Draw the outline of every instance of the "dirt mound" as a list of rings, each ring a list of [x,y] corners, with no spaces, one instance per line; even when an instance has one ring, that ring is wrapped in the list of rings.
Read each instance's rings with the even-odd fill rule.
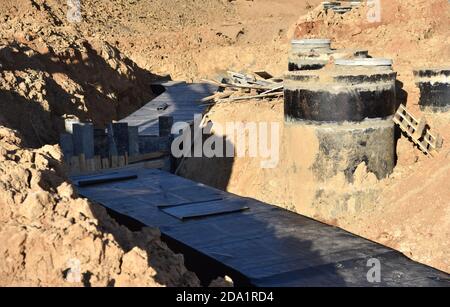
[[[321,1],[313,0],[300,4],[291,0],[279,0],[275,3],[269,0],[251,1],[196,0],[188,3],[181,0],[148,1],[92,0],[81,1],[81,22],[71,22],[68,18],[69,8],[66,1],[48,0],[3,0],[0,15],[0,107],[6,111],[0,117],[4,124],[21,132],[26,145],[36,148],[49,143],[55,143],[62,128],[62,115],[71,113],[83,120],[90,119],[100,126],[114,119],[120,119],[151,99],[153,95],[149,83],[163,75],[169,74],[175,79],[197,80],[206,77],[212,77],[228,69],[268,70],[277,74],[282,73],[286,66],[285,59],[288,50],[287,29],[302,14]],[[20,118],[14,114],[25,114]]]
[[[139,67],[115,48],[106,42],[94,39],[85,39],[77,29],[66,25],[61,16],[64,10],[52,7],[45,1],[29,1],[21,0],[7,3],[0,13],[0,82],[0,92],[1,124],[20,131],[24,139],[25,145],[36,148],[48,144],[55,144],[64,126],[63,119],[64,114],[74,115],[83,120],[90,120],[100,126],[123,117],[135,110],[154,97],[149,84],[156,77]]]
[[[126,286],[130,285],[149,286],[198,286],[199,282],[196,276],[185,269],[183,262],[183,256],[172,253],[160,239],[158,230],[147,228],[140,232],[133,233],[115,223],[106,213],[104,209],[83,199],[77,198],[72,186],[68,183],[60,163],[61,155],[58,147],[48,145],[36,150],[27,150],[22,148],[19,136],[12,130],[0,127],[0,237],[3,242],[0,247],[0,285],[23,285],[52,286],[58,285],[85,286]]]
[[[412,166],[398,166],[392,176],[380,184],[384,186],[377,205],[367,209],[367,213],[360,216],[344,217],[338,221],[339,225],[351,231],[397,249],[409,257],[450,273],[450,263],[448,256],[450,249],[450,243],[448,239],[450,235],[450,192],[448,188],[450,177],[450,150],[448,146],[437,158],[424,160]]]

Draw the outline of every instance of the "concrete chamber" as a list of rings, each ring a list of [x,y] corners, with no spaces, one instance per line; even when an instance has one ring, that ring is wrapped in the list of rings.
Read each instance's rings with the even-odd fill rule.
[[[391,70],[391,60],[379,59],[355,59],[338,61],[333,66],[318,70],[296,71],[289,72],[285,75],[284,106],[286,128],[293,126],[303,126],[314,131],[318,142],[318,151],[310,167],[315,178],[319,182],[326,182],[331,178],[339,174],[344,174],[346,179],[349,183],[353,182],[353,176],[356,169],[361,163],[365,163],[369,171],[375,174],[378,179],[386,177],[393,171],[395,160],[394,124],[391,118],[396,109],[396,98],[395,89],[396,73]]]

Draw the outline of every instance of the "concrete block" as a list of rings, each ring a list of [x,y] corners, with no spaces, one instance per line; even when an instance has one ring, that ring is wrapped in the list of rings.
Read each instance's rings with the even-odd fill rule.
[[[427,68],[413,71],[416,83],[420,90],[420,96],[419,105],[423,111],[440,112],[446,112],[450,110],[450,67],[446,66],[441,67]]]
[[[320,125],[308,124],[309,127],[314,130],[318,139],[319,151],[312,167],[315,177],[320,181],[325,182],[339,173],[344,173],[349,183],[352,182],[354,173],[359,164],[364,162],[367,166],[368,170],[376,175],[378,179],[384,178],[391,174],[395,165],[395,123],[390,119],[385,120],[367,120],[359,123],[334,124],[330,123]]]
[[[118,155],[118,152],[116,142],[114,137],[112,124],[109,124],[108,127],[107,131],[108,147],[109,155],[110,157],[114,157]]]

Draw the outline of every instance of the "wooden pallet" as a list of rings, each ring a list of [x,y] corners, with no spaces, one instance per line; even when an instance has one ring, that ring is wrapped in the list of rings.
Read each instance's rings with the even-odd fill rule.
[[[442,137],[438,134],[435,135],[430,132],[425,117],[423,117],[419,120],[414,117],[406,108],[404,105],[400,105],[398,109],[393,118],[393,121],[399,126],[402,131],[406,133],[417,146],[426,154],[432,156],[436,154],[442,146],[443,142]]]

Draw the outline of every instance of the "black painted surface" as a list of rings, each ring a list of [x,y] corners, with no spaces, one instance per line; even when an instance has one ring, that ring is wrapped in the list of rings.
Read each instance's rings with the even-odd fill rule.
[[[195,271],[201,277],[210,280],[218,275],[229,275],[238,286],[450,286],[449,275],[405,258],[401,253],[354,235],[335,227],[329,226],[305,217],[252,199],[239,197],[162,171],[143,169],[138,171],[139,178],[135,180],[103,184],[79,189],[80,194],[108,208],[124,224],[160,227],[163,239],[176,251],[184,254],[188,268]],[[221,197],[224,203],[240,201],[250,208],[246,211],[182,221],[162,212],[157,205],[172,205],[187,203],[191,205],[196,202],[198,206],[204,205],[208,199],[216,199]],[[371,284],[367,280],[367,261],[373,257],[381,261],[382,283]],[[78,176],[73,181],[89,178]]]
[[[420,97],[419,104],[422,109],[430,109],[433,111],[446,111],[450,110],[450,82],[448,81],[450,78],[450,67],[437,67],[433,68],[426,68],[413,71],[416,83],[420,90]]]
[[[161,137],[165,137],[170,136],[172,127],[174,122],[174,120],[172,116],[160,116],[159,119],[159,136]]]
[[[170,151],[172,138],[171,136],[161,137],[156,136],[152,136],[140,135],[138,139],[139,141],[139,152],[142,154],[149,153],[157,151],[165,151],[169,152]]]
[[[383,118],[394,114],[396,106],[395,85],[388,89],[356,89],[354,90],[350,87],[337,93],[327,91],[325,87],[323,90],[311,90],[303,88],[295,89],[284,88],[284,109],[286,119],[292,119],[335,122],[348,121],[361,121],[366,118]]]
[[[337,68],[332,72],[327,75],[312,71],[295,71],[287,72],[284,76],[285,80],[300,81],[304,82],[307,81],[320,81],[320,76],[329,76],[326,78],[336,83],[342,83],[342,85],[353,85],[367,83],[368,85],[380,82],[385,82],[394,83],[396,79],[396,72],[390,71],[384,69],[379,71],[379,72],[361,69],[362,68],[357,66],[355,67],[349,66],[345,67],[343,66]],[[328,85],[324,85],[325,89]],[[300,87],[303,84],[299,83]]]
[[[337,68],[341,71],[351,72],[353,73],[332,76],[336,82],[344,83],[352,85],[357,84],[361,84],[365,83],[375,85],[379,82],[389,82],[394,83],[396,79],[397,73],[392,71],[385,70],[383,67],[380,72],[367,74],[362,73],[358,73],[358,70],[362,68],[356,67],[347,66],[345,67]]]
[[[139,127],[139,136],[159,136],[159,123],[158,118],[161,116],[172,116],[175,123],[178,122],[191,122],[194,118],[194,114],[202,114],[208,106],[197,103],[203,98],[212,95],[217,90],[217,86],[204,83],[196,83],[188,84],[184,82],[170,82],[162,84],[166,90],[160,95],[129,116],[119,122],[126,122],[131,126],[135,126]],[[166,103],[168,107],[163,110],[158,110],[159,105]]]

